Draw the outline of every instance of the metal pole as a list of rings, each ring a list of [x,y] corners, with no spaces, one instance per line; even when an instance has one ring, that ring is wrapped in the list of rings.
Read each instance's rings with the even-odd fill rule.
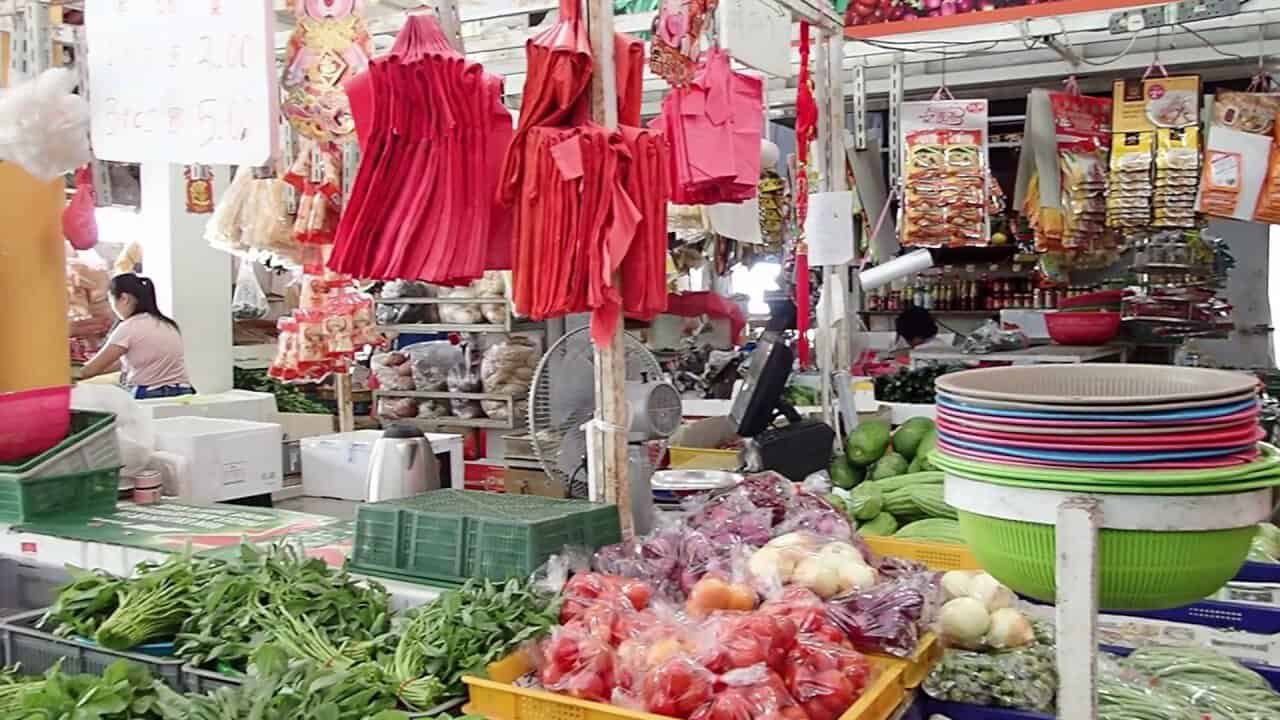
[[[588,460],[589,484],[594,488],[603,488],[605,501],[617,504],[624,538],[634,536],[634,520],[631,509],[628,472],[627,421],[624,387],[625,381],[625,348],[622,335],[622,323],[620,317],[617,331],[607,344],[594,346],[594,383],[596,410],[592,425],[588,432]],[[614,55],[614,29],[612,0],[587,0],[586,4],[595,60],[591,91],[592,118],[605,128],[617,128],[617,94]],[[620,278],[615,276],[614,283],[620,283]]]
[[[901,176],[902,149],[900,145],[901,114],[905,91],[904,82],[904,67],[902,53],[896,53],[890,74],[889,117],[888,139],[890,175],[889,179],[890,191],[895,187]]]

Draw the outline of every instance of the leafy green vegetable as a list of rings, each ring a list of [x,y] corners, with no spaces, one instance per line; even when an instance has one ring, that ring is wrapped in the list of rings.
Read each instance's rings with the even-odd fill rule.
[[[234,389],[270,393],[276,396],[277,409],[282,413],[330,414],[331,410],[326,406],[311,399],[297,386],[285,384],[267,376],[266,371],[234,368]]]
[[[885,402],[890,402],[924,404],[936,402],[935,383],[936,377],[965,368],[960,365],[938,364],[929,364],[920,367],[900,369],[897,373],[879,376],[875,380],[875,399]]]
[[[929,696],[938,700],[1052,713],[1055,703],[1058,686],[1053,644],[1044,640],[1037,626],[1037,643],[1016,650],[999,652],[974,652],[956,649],[947,649],[940,662],[931,670],[922,687]]]
[[[527,584],[514,579],[502,584],[470,580],[460,589],[446,592],[435,601],[419,609],[402,629],[399,642],[388,666],[388,674],[399,689],[400,701],[408,708],[423,710],[465,694],[462,675],[483,671],[487,665],[503,657],[516,647],[545,633],[558,623],[558,601]]]
[[[18,710],[2,715],[7,720],[154,720],[161,717],[156,710],[155,682],[145,667],[121,659],[109,666],[100,677],[91,675],[66,675],[56,666],[46,674],[44,681],[26,690],[22,695]]]

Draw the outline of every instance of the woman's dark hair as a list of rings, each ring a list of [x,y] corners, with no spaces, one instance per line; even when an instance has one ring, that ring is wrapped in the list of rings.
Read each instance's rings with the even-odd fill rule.
[[[916,339],[926,340],[937,335],[938,327],[934,319],[928,311],[916,305],[910,305],[896,317],[895,328],[898,335],[909,342]]]
[[[111,279],[109,291],[112,296],[117,297],[124,294],[134,297],[136,304],[135,313],[145,313],[167,324],[176,330],[180,330],[178,324],[159,310],[156,299],[154,284],[149,278],[131,273],[125,273],[115,276]]]

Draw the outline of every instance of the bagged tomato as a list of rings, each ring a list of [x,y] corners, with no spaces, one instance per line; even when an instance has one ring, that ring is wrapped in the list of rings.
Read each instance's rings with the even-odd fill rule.
[[[715,678],[712,673],[689,657],[681,655],[664,660],[644,677],[641,696],[647,712],[678,718],[687,718],[712,699]]]
[[[794,623],[798,633],[818,637],[832,643],[839,643],[846,640],[846,634],[829,617],[826,604],[813,592],[803,587],[793,586],[787,588],[779,599],[763,604],[760,609],[762,614],[789,619]]]
[[[760,718],[773,718],[777,720],[807,720],[808,716],[788,691],[782,678],[762,664],[734,671],[721,675],[720,682],[727,687],[714,696],[709,704],[700,709],[692,716],[691,720],[754,720]]]
[[[654,669],[671,658],[689,653],[690,647],[679,639],[679,635],[673,630],[666,628],[655,628],[649,632],[621,643],[617,650],[615,664],[615,678],[617,686],[626,694],[633,696],[641,691],[644,678]],[[643,708],[643,702],[636,701],[627,705]]]
[[[599,602],[619,603],[624,601],[627,608],[634,610],[642,610],[648,607],[652,594],[648,585],[641,581],[596,573],[580,573],[570,578],[563,590],[564,599],[561,611],[561,624],[567,624],[578,618],[585,611]]]
[[[723,673],[762,664],[779,671],[785,666],[787,656],[796,642],[797,630],[795,623],[788,618],[755,613],[745,615],[722,613],[714,616],[706,623],[698,634],[700,649],[696,658],[714,673]]]
[[[836,720],[861,696],[870,678],[870,666],[866,658],[846,645],[830,643],[817,638],[801,636],[788,658],[784,677],[787,688],[812,720]]]
[[[609,701],[614,685],[614,654],[608,644],[594,637],[581,626],[563,626],[554,630],[551,637],[542,644],[543,663],[539,673],[541,683],[546,689],[586,700]]]

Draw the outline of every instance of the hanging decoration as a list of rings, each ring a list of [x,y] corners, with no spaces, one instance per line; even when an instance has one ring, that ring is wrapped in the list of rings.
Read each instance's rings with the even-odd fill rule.
[[[346,141],[355,129],[343,83],[367,68],[372,52],[372,41],[363,17],[360,0],[290,0],[297,24],[288,44],[282,87],[285,95],[283,110],[288,121],[302,137],[326,143]]]
[[[795,196],[797,240],[795,246],[795,293],[794,300],[797,311],[797,355],[801,367],[810,367],[810,349],[807,334],[810,324],[811,292],[807,250],[802,232],[807,217],[809,188],[808,173],[808,158],[810,145],[816,137],[818,113],[810,67],[810,25],[802,21],[799,36],[800,59],[797,96],[795,132],[797,145],[795,179]]]
[[[691,81],[697,68],[700,38],[718,4],[718,0],[663,0],[654,22],[650,68],[654,74],[666,80],[674,87],[680,87]]]
[[[214,211],[214,192],[211,167],[201,165],[189,165],[184,168],[184,176],[186,181],[185,194],[187,212],[191,214],[208,214]]]

